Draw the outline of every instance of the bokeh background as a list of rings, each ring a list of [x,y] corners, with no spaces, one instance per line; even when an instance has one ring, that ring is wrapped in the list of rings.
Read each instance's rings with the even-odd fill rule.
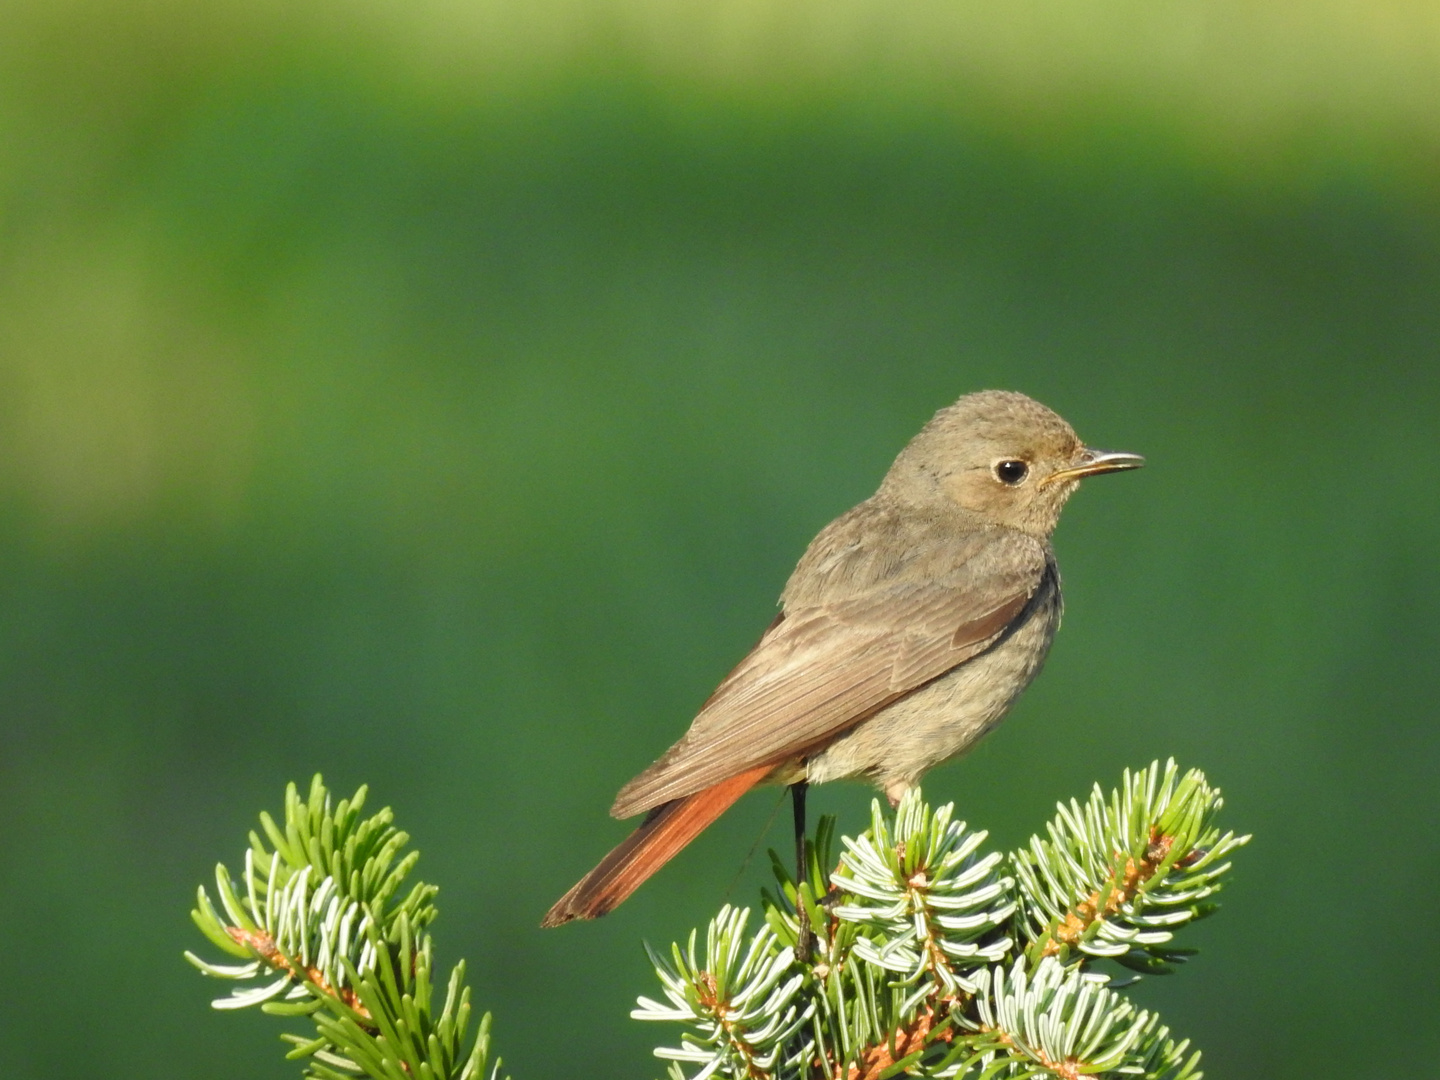
[[[1204,951],[1183,973],[1136,990],[1204,1050],[1212,1077],[1432,1076],[1437,1054],[1437,723],[1440,584],[1440,13],[1428,1],[828,0],[346,1],[19,0],[0,7],[0,1076],[293,1077],[269,1017],[221,1015],[180,951],[201,945],[186,912],[217,858],[236,864],[255,814],[314,772],[394,806],[441,890],[441,960],[464,958],[516,1079],[658,1076],[650,1050],[667,1033],[627,1020],[634,996],[655,991],[640,941],[667,942],[761,884],[764,856],[740,866],[777,804],[756,793],[609,920],[543,933],[545,907],[626,830],[604,812],[619,785],[662,750],[766,623],[792,563],[819,526],[870,492],[895,452],[932,412],[968,389],[1016,387],[1052,404],[1096,444],[1146,453],[1146,471],[1087,485],[1056,536],[1070,603],[1049,667],[1003,728],[968,759],[932,773],[926,789],[1008,846],[1041,825],[1057,801],[1158,757],[1204,767],[1226,791],[1228,824],[1253,833],[1218,917],[1186,935]],[[858,830],[870,793],[836,784],[814,800]]]

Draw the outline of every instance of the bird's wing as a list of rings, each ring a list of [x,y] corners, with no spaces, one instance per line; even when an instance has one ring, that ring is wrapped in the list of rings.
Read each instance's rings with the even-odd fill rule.
[[[744,770],[794,758],[991,646],[1022,614],[1048,571],[1047,546],[1004,529],[996,534],[967,544],[963,561],[924,581],[896,581],[838,601],[788,609],[708,700],[688,731],[665,755],[621,790],[610,812],[622,819],[709,787]]]

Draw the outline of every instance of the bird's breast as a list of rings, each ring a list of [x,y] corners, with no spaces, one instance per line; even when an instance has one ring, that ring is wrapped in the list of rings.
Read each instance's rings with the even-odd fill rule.
[[[989,648],[872,715],[806,759],[804,777],[814,784],[846,777],[866,777],[887,790],[914,784],[927,769],[967,751],[1002,719],[1013,702],[1040,671],[1061,618],[1061,597],[1057,574],[1047,573],[1030,604],[1005,635]]]

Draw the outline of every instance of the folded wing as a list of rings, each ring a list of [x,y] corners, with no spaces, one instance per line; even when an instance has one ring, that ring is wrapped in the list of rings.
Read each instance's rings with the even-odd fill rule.
[[[610,813],[622,819],[697,792],[745,771],[791,760],[993,645],[1025,612],[1050,565],[1047,546],[1003,529],[993,535],[969,538],[950,566],[921,580],[884,581],[836,602],[787,609],[752,651],[711,696],[685,735],[658,761],[621,790]]]

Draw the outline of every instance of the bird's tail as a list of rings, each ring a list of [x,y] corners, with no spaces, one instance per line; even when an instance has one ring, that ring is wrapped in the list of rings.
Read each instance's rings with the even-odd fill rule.
[[[745,793],[773,770],[772,764],[748,770],[694,794],[667,802],[653,809],[638,828],[552,906],[540,924],[544,927],[557,926],[576,919],[591,919],[603,916],[621,903]]]

